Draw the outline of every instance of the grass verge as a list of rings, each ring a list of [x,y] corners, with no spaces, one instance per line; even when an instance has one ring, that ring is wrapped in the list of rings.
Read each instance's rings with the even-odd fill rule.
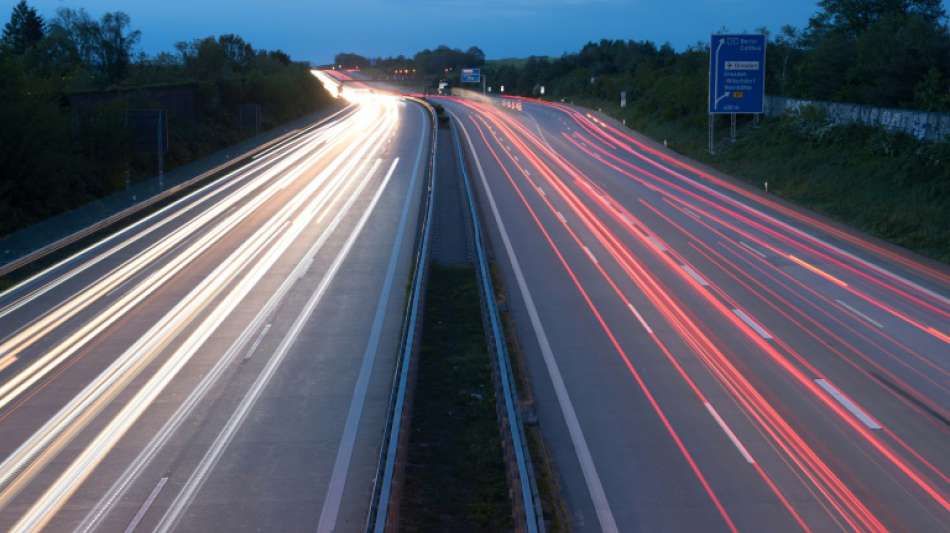
[[[534,396],[527,374],[525,358],[518,341],[516,326],[511,314],[507,293],[497,265],[492,262],[491,271],[496,300],[500,311],[509,355],[523,415],[524,427],[528,449],[534,470],[535,481],[541,502],[542,513],[547,533],[565,533],[570,531],[570,519],[566,504],[562,496],[557,469],[552,457],[545,444],[534,410]]]
[[[399,516],[401,531],[504,531],[513,528],[512,510],[505,473],[496,409],[491,366],[482,325],[475,271],[472,267],[446,267],[433,264],[430,269],[426,293],[425,318],[412,411],[412,427],[409,442],[405,484]]]

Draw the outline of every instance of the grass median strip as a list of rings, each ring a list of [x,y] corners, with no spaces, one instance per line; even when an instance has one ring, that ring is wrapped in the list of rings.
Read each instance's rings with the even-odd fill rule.
[[[485,343],[475,272],[471,266],[449,267],[432,264],[429,276],[424,314],[425,319],[412,414],[405,485],[400,512],[400,531],[489,531],[510,530],[513,526],[511,502],[508,493],[496,408],[490,356]]]

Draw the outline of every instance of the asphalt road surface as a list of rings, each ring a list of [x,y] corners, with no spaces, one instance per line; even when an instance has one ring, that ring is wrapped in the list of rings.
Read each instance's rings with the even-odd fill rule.
[[[357,104],[267,150],[250,163],[0,295],[0,530],[105,531],[293,531],[358,530],[364,528],[386,417],[421,201],[430,125],[422,106],[394,97],[363,94]]]
[[[613,123],[565,105],[510,98],[481,101],[443,98],[439,101],[454,115],[499,268],[511,297],[511,310],[525,356],[542,432],[561,474],[562,489],[577,531],[858,530],[950,531],[950,271],[802,211],[699,167]]]

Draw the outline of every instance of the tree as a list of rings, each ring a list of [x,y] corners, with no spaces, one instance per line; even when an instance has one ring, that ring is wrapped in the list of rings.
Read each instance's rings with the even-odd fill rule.
[[[884,106],[912,106],[915,98],[915,87],[932,68],[943,69],[950,67],[946,60],[950,55],[950,41],[944,28],[933,24],[918,14],[888,16],[874,23],[860,35],[856,42],[856,58],[848,72],[849,88],[846,99]]]
[[[355,53],[337,53],[334,60],[335,64],[344,68],[364,68],[369,66],[370,64],[369,60],[365,57]]]
[[[922,81],[915,88],[915,107],[927,111],[946,111],[950,110],[950,83],[944,79],[940,71],[934,67],[927,72]]]
[[[933,25],[941,24],[946,17],[946,13],[942,5],[942,0],[821,0],[819,3],[820,11],[813,16],[809,23],[809,31],[820,34],[829,31],[838,31],[854,37],[866,30],[873,24],[893,15],[916,15]]]
[[[801,54],[800,43],[800,37],[797,29],[790,25],[782,26],[778,35],[769,45],[768,49],[769,59],[767,65],[777,85],[778,94],[783,95],[788,94],[790,84],[789,79],[793,59]]]
[[[133,58],[134,49],[140,38],[140,31],[129,31],[130,17],[122,12],[105,13],[98,22],[91,18],[84,9],[74,10],[63,7],[57,11],[57,16],[50,25],[50,42],[48,46],[44,46],[45,62],[51,64],[67,64],[80,65],[88,72],[94,74],[99,84],[116,84],[126,77]]]
[[[25,0],[20,0],[11,13],[10,21],[3,28],[2,43],[4,48],[15,54],[22,54],[39,42],[45,35],[45,23],[33,7],[28,6]]]
[[[215,79],[227,79],[243,76],[253,69],[254,64],[261,65],[260,56],[267,56],[267,52],[256,53],[252,46],[239,36],[232,34],[225,34],[216,38],[211,36],[189,42],[179,42],[174,46],[181,56],[181,60],[190,74],[195,78],[200,80]],[[278,55],[273,58],[278,61],[286,61],[285,66],[291,62],[286,54],[282,57]]]
[[[466,51],[466,55],[470,58],[469,60],[470,66],[480,66],[484,64],[485,60],[485,54],[480,48],[476,46],[472,46]]]
[[[245,69],[255,54],[253,47],[245,41],[240,36],[233,34],[226,34],[218,37],[218,42],[231,65],[240,71]]]
[[[63,54],[70,56],[69,60],[80,64],[90,70],[94,70],[98,59],[98,50],[100,42],[100,26],[84,9],[75,10],[67,8],[59,8],[56,18],[52,22],[50,30],[51,35],[56,35],[61,41],[60,47]]]
[[[99,42],[99,66],[106,79],[110,83],[116,83],[123,79],[127,73],[133,50],[139,40],[141,35],[139,31],[128,31],[130,20],[129,16],[123,12],[105,13],[100,21]]]
[[[269,58],[275,61],[283,66],[288,66],[292,63],[290,56],[286,53],[281,50],[274,50],[267,52]]]

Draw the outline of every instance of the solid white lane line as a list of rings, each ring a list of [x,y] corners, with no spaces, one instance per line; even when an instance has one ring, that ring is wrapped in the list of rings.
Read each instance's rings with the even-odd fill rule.
[[[127,526],[123,533],[133,533],[136,528],[144,517],[146,513],[165,485],[168,481],[168,477],[162,477],[154,488],[136,514]]]
[[[867,427],[873,430],[877,430],[883,428],[880,424],[857,405],[849,398],[842,393],[835,387],[824,379],[816,379],[815,382],[831,396],[863,423]]]
[[[379,187],[360,218],[322,279],[321,282],[291,326],[288,332],[267,364],[247,392],[225,426],[221,430],[184,486],[170,506],[156,528],[156,533],[166,533],[174,529],[177,523],[214,467],[264,390],[294,344],[339,270],[377,204],[388,183],[388,178]]]
[[[190,339],[157,370],[143,387],[94,438],[20,518],[10,531],[24,533],[42,529],[123,435],[131,425],[197,349]],[[3,498],[7,501],[16,495],[21,486],[29,482],[36,470],[41,469],[69,442],[72,433],[85,426],[150,360],[129,360],[128,354],[139,352],[130,350],[119,359],[135,366],[119,374],[112,374],[116,381],[100,395],[86,395],[73,399],[89,405],[89,409],[65,408],[48,422],[56,425],[53,432],[38,432],[33,435],[42,440],[53,441],[47,446],[33,444],[34,436],[10,458],[13,468],[8,475],[16,476],[4,490]],[[252,248],[236,261],[222,263],[222,265],[234,264],[241,269],[263,245],[272,242],[273,233],[266,239],[255,239]],[[141,338],[163,344],[169,341],[169,336],[160,332]],[[191,337],[210,336],[210,329],[202,324]],[[223,313],[220,307],[211,312],[207,321],[220,320]],[[17,468],[17,464],[26,464],[34,471],[28,475]],[[228,283],[234,279],[234,271],[218,277]],[[209,294],[216,289],[210,285],[200,290]],[[191,315],[195,310],[189,309],[181,315]],[[229,294],[222,305],[227,305]]]
[[[691,267],[689,265],[683,264],[681,266],[685,272],[693,278],[696,282],[705,287],[709,285],[707,281],[698,273]]]
[[[707,409],[720,427],[726,434],[740,453],[748,463],[753,464],[755,463],[754,459],[741,442],[711,404],[707,401],[705,405]]]
[[[251,358],[270,329],[272,325],[271,323],[267,323],[261,330],[254,342],[248,350],[244,358],[245,361]]]
[[[740,245],[749,251],[755,254],[765,260],[767,257],[764,253],[753,247],[742,240],[738,241]]]
[[[186,267],[196,256],[211,246],[227,232],[251,214],[273,194],[273,185],[256,195],[251,201],[229,215],[212,229],[190,244],[188,248],[157,270],[151,273],[116,301],[58,344],[48,350],[28,367],[0,386],[0,407],[9,403],[24,390],[50,372],[128,310],[153,292],[175,273]],[[109,281],[118,272],[131,276],[150,261],[172,246],[180,233],[187,235],[189,231],[206,226],[208,221],[230,203],[237,202],[233,196],[226,199],[180,228],[146,251],[118,268],[103,278],[104,282],[86,289],[46,315],[42,319],[28,326],[0,345],[0,350],[9,349],[18,351],[32,343],[92,303],[97,296],[122,280],[121,276]],[[304,171],[299,167],[280,179],[285,180],[296,177]],[[246,186],[253,190],[255,182]]]
[[[178,408],[159,431],[100,499],[94,508],[90,510],[76,531],[80,533],[88,533],[98,528],[116,502],[120,500],[136,478],[147,467],[214,385],[226,369],[247,344],[253,334],[273,312],[291,290],[300,276],[312,263],[313,258],[321,249],[348,210],[352,202],[347,202],[345,206],[337,211],[334,218],[287,277],[259,311],[246,330],[240,335]],[[346,189],[340,187],[330,205],[340,200]],[[357,198],[362,190],[362,185],[351,197]],[[371,172],[375,172],[378,162],[373,165]]]
[[[873,319],[864,313],[854,308],[854,307],[839,299],[834,300],[842,306],[851,312],[855,315],[861,318],[870,323],[878,328],[883,329],[884,326],[879,322]]]
[[[68,433],[62,434],[74,423],[83,426],[154,357],[158,349],[165,347],[180,326],[174,320],[187,320],[237,275],[260,250],[264,250],[263,256],[252,262],[251,270],[240,278],[237,285],[190,336],[94,439],[57,480],[15,525],[14,531],[31,531],[45,524],[134,422],[234,308],[306,226],[294,223],[289,231],[281,231],[288,222],[286,218],[310,198],[310,192],[297,196],[197,286],[139,340],[38,431],[1,465],[0,473],[8,480],[21,472],[19,465],[28,464],[31,469],[41,468],[70,438]],[[304,208],[316,212],[316,205],[323,205],[332,189],[321,190]],[[0,498],[8,498],[17,492],[18,487],[8,487]],[[30,480],[21,476],[11,483],[21,485]],[[348,170],[333,179],[338,183],[343,183]],[[349,200],[345,212],[358,195],[358,191]],[[275,237],[279,238],[274,246],[267,246]],[[329,226],[320,239],[328,238]],[[368,181],[363,179],[358,190]],[[315,181],[307,185],[316,187]]]
[[[455,120],[465,137],[476,165],[483,188],[490,205],[491,211],[516,278],[517,285],[528,312],[529,318],[538,343],[563,416],[602,531],[606,533],[615,533],[619,531],[608,501],[588,445],[551,347],[524,275],[492,193],[476,150],[467,129],[461,120]]]
[[[411,179],[407,190],[390,255],[390,257],[360,369],[348,410],[325,499],[322,506],[317,527],[318,533],[330,533],[335,529],[351,459],[355,447],[359,424],[365,403],[372,371],[378,351],[383,328],[407,224],[419,174],[419,166],[428,143],[420,142],[416,158],[411,173]],[[424,111],[419,107],[421,119],[420,141],[425,139],[427,122]],[[388,172],[390,176],[395,169],[396,160]]]
[[[773,337],[760,325],[749,317],[743,310],[736,308],[731,309],[738,317],[763,338],[770,341]]]

